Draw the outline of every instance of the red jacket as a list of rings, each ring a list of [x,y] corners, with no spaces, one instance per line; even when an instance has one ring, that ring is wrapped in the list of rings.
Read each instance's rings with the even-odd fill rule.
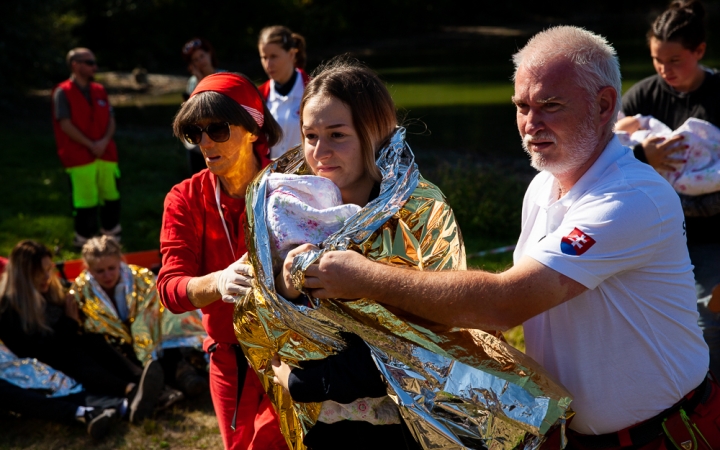
[[[264,83],[258,88],[265,102],[268,99],[271,87],[271,80],[269,80]],[[302,78],[304,87],[309,83],[310,79],[307,73],[303,69],[297,68],[296,69],[300,74]]]
[[[62,89],[69,103],[71,112],[71,122],[89,139],[94,141],[102,138],[106,133],[110,119],[110,107],[107,94],[103,86],[94,82],[90,82],[90,88],[91,102],[89,103],[78,87],[72,80],[68,79],[58,85],[55,89]],[[53,106],[53,123],[58,153],[63,166],[67,168],[83,165],[91,163],[97,159],[87,147],[71,139],[60,127],[59,121],[54,116],[54,104]],[[108,161],[117,162],[118,158],[115,142],[111,139],[104,154],[100,159]]]
[[[175,314],[196,309],[189,300],[187,293],[187,285],[190,279],[224,269],[243,255],[246,251],[244,231],[245,199],[235,199],[221,191],[221,204],[232,242],[235,254],[233,255],[219,214],[215,197],[217,178],[207,168],[173,187],[166,197],[160,239],[160,248],[162,255],[162,267],[158,275],[158,289],[162,303]],[[234,305],[218,300],[203,308],[203,323],[212,341],[237,344],[233,326]]]

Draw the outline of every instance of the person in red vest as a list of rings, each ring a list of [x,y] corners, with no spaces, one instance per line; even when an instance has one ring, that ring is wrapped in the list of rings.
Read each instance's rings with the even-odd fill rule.
[[[80,247],[98,232],[98,209],[100,218],[101,233],[119,239],[121,231],[120,218],[120,196],[117,186],[119,175],[117,148],[113,139],[116,125],[104,86],[92,81],[98,67],[94,54],[88,48],[76,48],[69,51],[66,60],[71,72],[70,78],[62,82],[54,89],[52,97],[53,109],[53,123],[59,158],[70,178],[72,187],[72,200],[74,211],[74,245]]]
[[[292,148],[300,144],[302,140],[300,130],[300,102],[303,96],[304,90],[309,81],[309,77],[304,70],[306,61],[305,39],[302,35],[293,32],[286,27],[277,25],[265,28],[261,30],[258,41],[258,47],[262,65],[270,80],[260,86],[259,90],[269,110],[284,132],[282,140],[272,147],[270,155],[271,159],[276,159]]]

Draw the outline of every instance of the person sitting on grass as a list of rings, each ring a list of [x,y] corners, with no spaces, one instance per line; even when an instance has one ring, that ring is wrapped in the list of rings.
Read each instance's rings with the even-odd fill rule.
[[[101,396],[93,395],[84,390],[81,385],[71,378],[32,358],[19,358],[0,342],[0,413],[18,415],[22,418],[33,418],[74,425],[84,424],[88,433],[93,439],[100,439],[109,431],[111,421],[119,414],[124,415],[127,410],[127,400],[119,397]]]
[[[31,240],[25,240],[18,243],[11,252],[6,271],[0,279],[0,340],[19,358],[34,358],[82,383],[89,393],[125,398],[129,400],[128,419],[133,423],[138,423],[152,414],[164,385],[162,368],[156,359],[148,361],[142,369],[113,349],[102,336],[84,333],[79,324],[77,304],[71,294],[66,294],[54,269],[51,252],[43,245]]]
[[[113,347],[127,358],[140,366],[153,358],[153,352],[157,353],[166,377],[165,382],[177,388],[188,396],[196,396],[207,391],[209,382],[200,375],[189,361],[194,355],[196,360],[204,360],[202,353],[199,349],[206,334],[201,322],[201,318],[195,310],[176,316],[163,307],[159,300],[154,274],[148,269],[124,262],[120,244],[111,237],[103,236],[89,239],[82,248],[82,258],[86,268],[73,282],[71,290],[80,310],[81,325],[86,333],[102,335]],[[183,395],[173,389],[168,399],[179,400]],[[181,336],[169,336],[171,330],[180,330]]]

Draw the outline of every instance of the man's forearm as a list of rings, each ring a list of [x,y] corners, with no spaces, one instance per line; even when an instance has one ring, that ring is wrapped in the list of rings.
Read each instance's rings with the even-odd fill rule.
[[[187,292],[188,298],[192,304],[198,308],[204,307],[220,299],[221,295],[217,289],[217,276],[219,272],[215,272],[199,277],[192,278],[187,285]]]
[[[444,325],[467,328],[504,330],[522,323],[530,318],[579,295],[587,289],[583,285],[528,257],[521,259],[516,266],[503,273],[497,274],[480,271],[453,271],[431,272],[401,268],[370,261],[355,252],[329,252],[320,259],[319,264],[310,266],[306,271],[306,287],[311,289],[312,294],[320,298],[368,298]]]
[[[113,137],[116,130],[116,124],[115,120],[113,116],[110,116],[108,127],[104,136],[104,139],[106,139],[109,141]]]
[[[70,119],[61,119],[59,122],[60,128],[74,141],[84,146],[90,150],[94,142],[88,138],[72,123]]]
[[[364,284],[365,297],[404,310],[422,318],[453,327],[484,329],[507,329],[519,324],[526,319],[511,309],[511,302],[505,298],[502,288],[502,276],[479,271],[467,272],[428,272],[392,267],[379,263],[374,263],[373,270],[368,273],[368,282]]]

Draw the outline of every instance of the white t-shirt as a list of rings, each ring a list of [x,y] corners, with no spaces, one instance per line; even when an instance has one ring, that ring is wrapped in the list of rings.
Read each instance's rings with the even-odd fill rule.
[[[613,138],[595,163],[562,199],[556,201],[558,190],[555,178],[547,172],[539,173],[529,186],[523,202],[522,231],[514,256],[515,263],[526,255],[584,285],[588,291],[529,320],[524,324],[527,354],[536,360],[570,391],[574,398],[571,406],[577,413],[569,427],[583,434],[602,434],[617,431],[654,416],[671,406],[701,382],[708,370],[709,354],[698,325],[693,273],[686,245],[683,214],[677,194],[651,167],[636,160],[630,150]]]
[[[287,96],[281,96],[275,89],[275,84],[274,80],[270,79],[270,90],[266,104],[270,112],[281,127],[283,131],[283,138],[279,143],[272,147],[270,155],[271,159],[276,159],[281,156],[290,149],[301,143],[300,120],[300,104],[304,91],[304,81],[301,73],[297,72],[296,80],[291,90]]]

